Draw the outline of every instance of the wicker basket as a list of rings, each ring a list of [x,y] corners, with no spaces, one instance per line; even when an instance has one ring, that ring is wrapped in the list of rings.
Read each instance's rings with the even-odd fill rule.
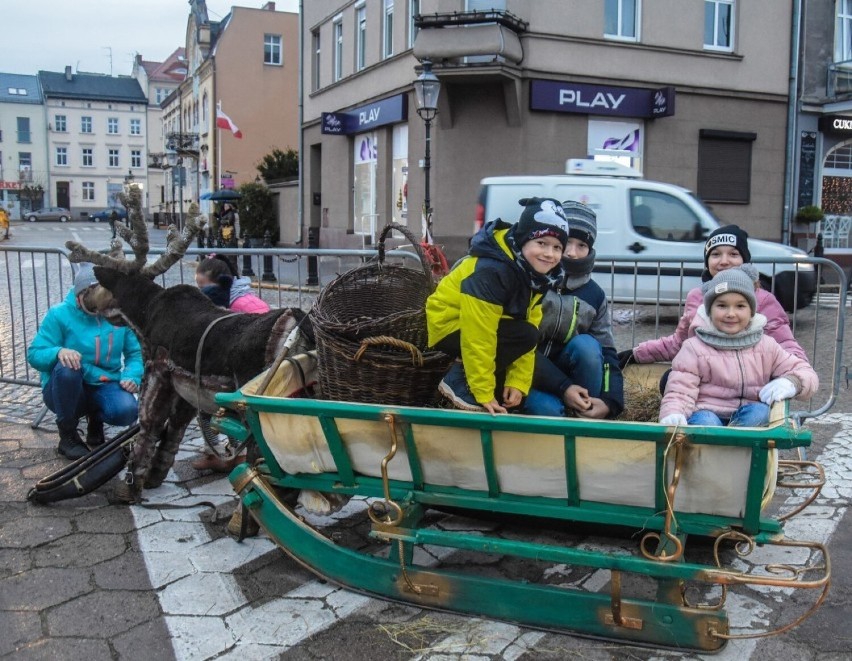
[[[383,229],[378,242],[378,260],[342,274],[323,289],[310,313],[313,325],[330,334],[355,341],[374,336],[388,336],[413,344],[421,350],[427,347],[425,303],[434,288],[430,267],[425,261],[417,241],[407,228],[391,223]],[[385,265],[385,240],[392,230],[400,231],[414,245],[421,260],[422,271],[396,265]]]
[[[319,382],[323,398],[329,400],[414,406],[431,406],[436,404],[438,384],[452,363],[452,358],[438,351],[421,351],[412,344],[389,336],[379,336],[366,338],[359,342],[350,340],[328,333],[323,328],[316,328],[319,363]]]

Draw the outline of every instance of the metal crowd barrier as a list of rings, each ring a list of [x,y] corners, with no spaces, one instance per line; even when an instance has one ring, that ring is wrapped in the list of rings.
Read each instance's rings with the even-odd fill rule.
[[[73,266],[68,262],[66,249],[11,246],[0,246],[0,272],[3,276],[0,311],[7,324],[0,335],[0,383],[39,386],[39,376],[26,362],[26,349],[48,308],[64,299],[73,281]],[[789,264],[795,265],[794,286],[798,280],[799,269],[816,268],[822,279],[831,281],[832,285],[818,287],[811,305],[797,309],[790,315],[793,332],[820,376],[820,401],[812,400],[804,410],[794,412],[800,420],[828,411],[838,395],[841,381],[843,340],[847,305],[847,279],[842,269],[832,261],[821,258],[796,259],[780,258],[759,266],[772,275]],[[251,279],[256,293],[272,307],[297,307],[309,309],[320,290],[339,274],[376,257],[376,250],[221,248],[214,252],[233,258],[240,274]],[[616,289],[617,279],[633,278],[635,292],[641,273],[655,273],[659,284],[662,277],[677,278],[680,284],[677,294],[679,304],[663,304],[661,297],[640,303],[622,295],[610,305],[616,344],[619,350],[633,347],[641,341],[669,334],[675,329],[687,294],[696,281],[691,275],[701,268],[701,260],[689,260],[662,262],[654,258],[637,257],[629,260],[599,254],[594,279],[609,293]],[[194,247],[189,249],[183,259],[157,280],[163,286],[185,283],[194,284],[195,264],[212,250]],[[388,259],[420,268],[416,255],[408,250],[388,251]],[[164,249],[151,247],[149,257],[154,260]]]

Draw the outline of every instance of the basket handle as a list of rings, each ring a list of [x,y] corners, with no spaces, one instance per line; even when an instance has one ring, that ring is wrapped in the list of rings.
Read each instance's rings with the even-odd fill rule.
[[[397,231],[404,235],[408,241],[412,244],[418,256],[426,278],[428,280],[430,289],[433,285],[431,265],[427,262],[419,241],[411,232],[408,228],[396,223],[390,223],[382,229],[379,237],[378,246],[378,260],[380,264],[384,264],[386,250],[385,241],[392,231]]]
[[[353,359],[356,363],[360,360],[369,346],[390,345],[402,349],[407,350],[411,353],[412,363],[415,367],[422,367],[424,363],[422,354],[416,346],[408,342],[389,336],[374,336],[363,340],[359,348],[354,355]]]

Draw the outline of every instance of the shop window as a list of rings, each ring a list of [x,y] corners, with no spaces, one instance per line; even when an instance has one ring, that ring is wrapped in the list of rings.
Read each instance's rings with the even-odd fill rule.
[[[371,237],[375,235],[377,223],[376,204],[376,178],[378,143],[378,133],[371,132],[357,135],[354,141],[354,205],[353,230],[355,234],[365,235]]]
[[[408,225],[408,124],[398,124],[393,127],[393,139],[392,210],[393,222],[403,225]]]
[[[699,139],[698,162],[698,195],[703,201],[711,202],[748,204],[750,200],[750,180],[753,143],[757,134],[701,129]]]

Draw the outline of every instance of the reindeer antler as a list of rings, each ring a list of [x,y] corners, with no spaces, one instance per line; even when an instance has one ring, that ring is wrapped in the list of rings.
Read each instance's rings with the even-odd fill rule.
[[[128,194],[119,194],[119,199],[129,210],[131,228],[121,226],[117,228],[117,232],[130,246],[134,254],[134,260],[129,260],[124,257],[120,241],[112,241],[110,254],[105,254],[88,248],[78,242],[70,241],[66,242],[66,247],[70,250],[69,261],[77,263],[87,262],[116,269],[126,274],[137,273],[153,278],[163,273],[184,255],[192,240],[199,230],[196,220],[200,215],[197,204],[190,205],[189,217],[183,231],[178,236],[173,226],[169,227],[166,250],[152,265],[146,266],[149,244],[146,222],[141,213],[141,192],[137,186],[131,186]]]

